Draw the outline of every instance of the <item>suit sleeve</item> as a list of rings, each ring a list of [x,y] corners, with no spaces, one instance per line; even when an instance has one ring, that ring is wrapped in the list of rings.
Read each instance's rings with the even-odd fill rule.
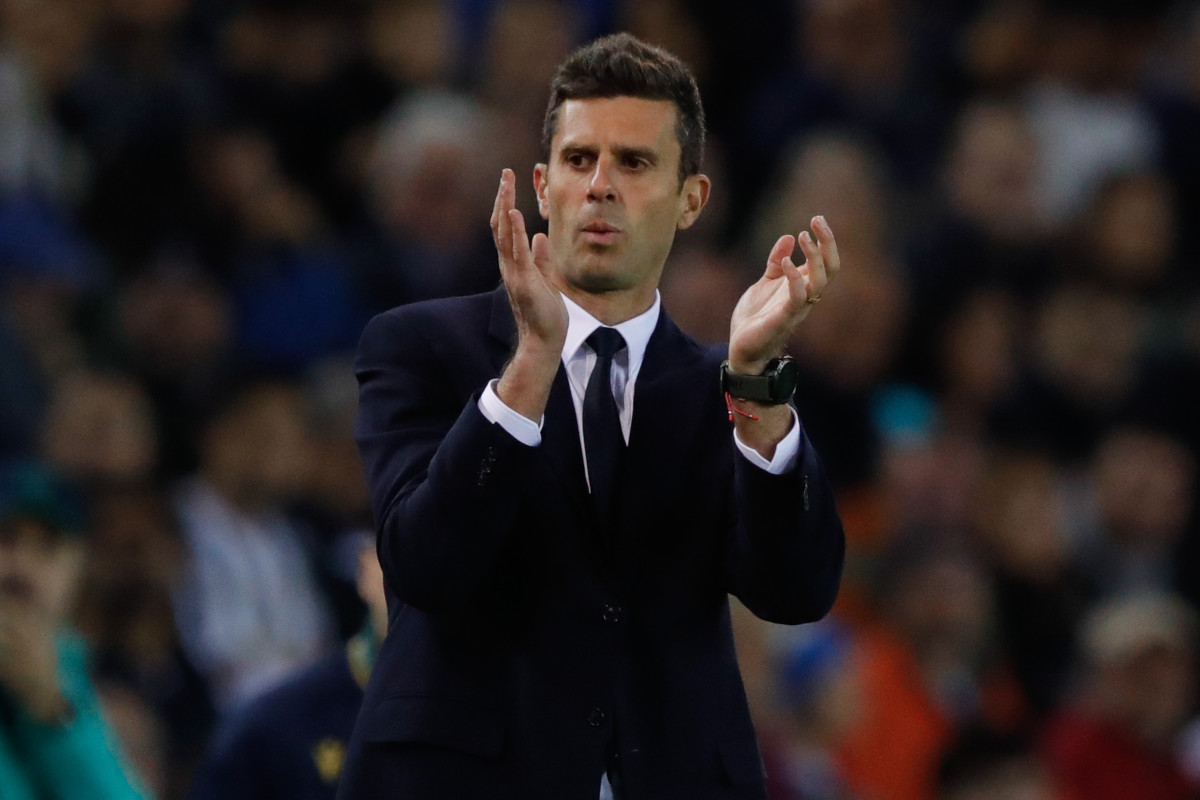
[[[845,537],[832,492],[817,454],[801,425],[799,450],[795,468],[781,475],[770,474],[740,457],[734,459],[735,524],[728,562],[730,590],[758,617],[776,623],[795,624],[814,621],[826,615],[835,601],[844,563]]]
[[[357,432],[378,533],[378,552],[388,588],[405,603],[429,612],[464,605],[484,578],[510,532],[520,501],[520,486],[535,451],[484,417],[477,403],[487,380],[481,380],[475,394],[466,398],[452,353],[433,347],[437,331],[449,325],[435,315],[411,306],[378,316],[369,323],[361,339],[355,369],[360,389],[360,411]]]

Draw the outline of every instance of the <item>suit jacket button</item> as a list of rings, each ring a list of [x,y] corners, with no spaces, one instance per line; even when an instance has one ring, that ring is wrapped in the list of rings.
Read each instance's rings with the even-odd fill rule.
[[[593,727],[600,727],[605,723],[607,716],[604,711],[599,708],[594,708],[589,712],[588,719],[589,725]]]
[[[612,623],[617,623],[621,621],[622,615],[622,610],[619,606],[611,604],[606,604],[603,609],[602,618],[605,622]]]

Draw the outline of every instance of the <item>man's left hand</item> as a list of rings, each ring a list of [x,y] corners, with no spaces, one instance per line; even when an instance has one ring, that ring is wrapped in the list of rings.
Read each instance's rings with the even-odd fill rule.
[[[732,313],[729,352],[730,369],[736,373],[754,375],[762,373],[769,361],[783,355],[789,339],[817,301],[828,282],[839,269],[840,260],[832,231],[822,216],[816,216],[811,223],[816,239],[804,230],[796,237],[784,234],[770,251],[764,275],[743,294]],[[776,445],[783,440],[793,424],[791,411],[786,404],[775,406],[740,401],[740,413],[733,416],[739,438],[769,461],[773,456]],[[806,261],[799,268],[793,263],[792,254],[798,242]]]
[[[832,230],[822,216],[817,216],[810,222],[816,239],[805,230],[797,237],[782,235],[770,252],[763,276],[743,294],[734,310],[731,320],[729,355],[731,371],[744,374],[760,374],[770,360],[784,354],[787,342],[818,300],[828,282],[840,269],[840,259]],[[799,268],[793,263],[792,254],[798,243],[806,260]]]

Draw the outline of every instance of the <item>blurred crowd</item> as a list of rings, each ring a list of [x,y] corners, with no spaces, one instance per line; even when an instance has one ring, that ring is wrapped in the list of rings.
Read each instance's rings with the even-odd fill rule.
[[[88,660],[95,704],[134,787],[145,796],[185,799],[221,733],[260,697],[364,629],[358,558],[372,523],[352,436],[357,396],[350,365],[357,336],[370,315],[405,301],[495,288],[499,279],[487,221],[500,168],[532,174],[550,73],[572,46],[621,29],[679,53],[696,71],[708,109],[713,199],[697,227],[680,236],[663,280],[663,305],[697,339],[723,342],[734,302],[760,271],[773,239],[823,213],[834,228],[846,267],[792,344],[804,373],[796,396],[802,417],[836,482],[850,547],[843,593],[830,620],[793,630],[737,616],[737,640],[775,800],[1183,800],[1200,796],[1197,611],[1200,606],[1200,523],[1196,499],[1200,416],[1200,8],[1167,0],[763,0],[739,4],[638,0],[0,0],[0,461],[60,475],[80,492],[80,523],[64,523],[65,496],[0,507],[0,554],[11,568],[21,551],[82,553],[59,623]],[[0,638],[0,731],[14,719],[17,650]],[[0,637],[19,600],[26,578],[0,576]],[[313,751],[323,780],[336,781],[338,750]],[[48,534],[13,533],[18,508]],[[533,189],[518,184],[518,204],[534,220]]]

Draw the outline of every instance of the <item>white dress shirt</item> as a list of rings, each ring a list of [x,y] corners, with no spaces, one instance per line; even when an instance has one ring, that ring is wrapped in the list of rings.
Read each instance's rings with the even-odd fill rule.
[[[614,356],[611,372],[612,388],[620,419],[623,434],[628,444],[633,412],[636,380],[641,368],[649,340],[657,324],[661,310],[661,299],[656,291],[654,303],[645,313],[614,326],[626,341],[626,347]],[[584,449],[582,409],[587,382],[596,361],[596,355],[586,343],[587,338],[602,324],[586,311],[564,295],[563,299],[568,313],[568,331],[563,345],[562,360],[569,382],[581,444]],[[478,405],[486,419],[500,425],[522,444],[538,446],[541,440],[541,421],[535,422],[517,413],[501,401],[495,391],[496,379],[485,388]],[[787,435],[776,447],[773,458],[769,461],[756,451],[743,443],[734,431],[734,440],[738,449],[751,463],[773,474],[784,474],[794,466],[799,450],[799,426],[793,409],[793,423]],[[583,466],[586,474],[586,448]]]

